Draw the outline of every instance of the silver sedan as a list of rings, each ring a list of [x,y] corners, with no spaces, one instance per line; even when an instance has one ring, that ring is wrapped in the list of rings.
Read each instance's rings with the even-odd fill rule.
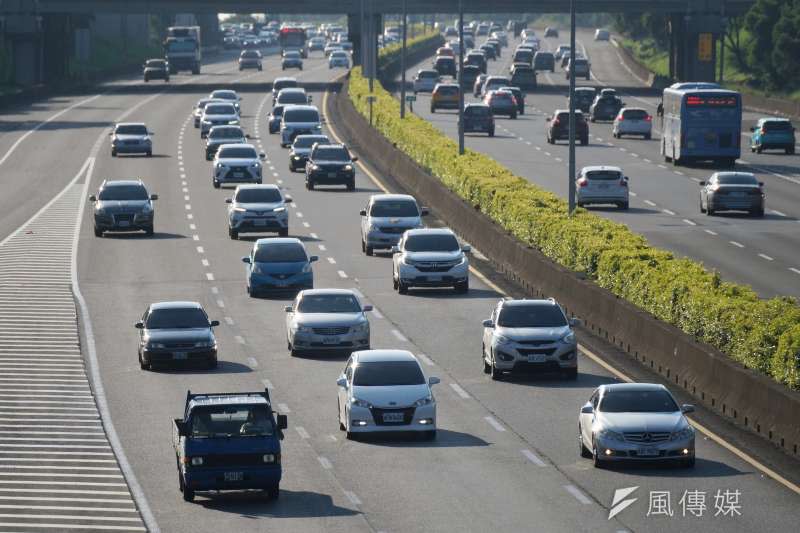
[[[370,328],[366,313],[372,310],[372,306],[366,305],[362,306],[354,291],[345,289],[311,289],[301,291],[297,296],[293,305],[285,308],[286,313],[287,345],[292,357],[302,353],[314,353],[334,351],[350,352],[370,349]]]
[[[595,467],[600,468],[613,461],[659,461],[678,462],[689,469],[695,465],[695,431],[684,414],[694,412],[694,406],[686,404],[679,406],[665,386],[658,384],[622,383],[601,386],[595,390],[589,400],[580,410],[578,425],[579,430],[578,439],[581,457],[593,458]]]

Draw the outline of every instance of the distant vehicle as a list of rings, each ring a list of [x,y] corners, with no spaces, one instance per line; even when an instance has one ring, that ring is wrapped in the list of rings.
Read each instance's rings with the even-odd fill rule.
[[[525,90],[535,90],[538,86],[537,78],[535,70],[527,64],[515,64],[511,72],[510,84]]]
[[[661,151],[667,162],[672,161],[676,165],[691,161],[711,161],[732,168],[741,155],[740,144],[742,109],[741,96],[739,92],[722,89],[719,85],[710,83],[677,83],[663,91],[663,123]]]
[[[608,30],[602,29],[596,29],[594,36],[594,40],[597,41],[608,41],[610,38],[610,33]]]
[[[591,204],[613,204],[624,210],[629,208],[629,180],[619,167],[607,166],[589,166],[581,168],[576,179],[576,202],[579,207]]]
[[[479,47],[479,50],[484,54],[487,59],[496,60],[497,58],[497,53],[495,47],[489,44],[484,44]]]
[[[461,85],[463,90],[471,89],[474,85],[478,77],[481,73],[481,69],[479,67],[472,65],[465,65],[461,73]]]
[[[292,201],[291,197],[285,196],[275,184],[259,184],[255,185],[238,185],[232,197],[225,200],[228,205],[228,232],[231,239],[236,240],[241,233],[253,233],[274,232],[283,237],[288,236],[289,227],[288,212],[285,204]]]
[[[88,198],[93,205],[94,233],[95,237],[102,237],[104,232],[119,231],[144,231],[149,237],[154,234],[154,201],[158,199],[157,195],[148,193],[147,189],[141,180],[106,180],[101,185],[97,194]]]
[[[318,257],[307,253],[306,248],[298,238],[273,237],[259,239],[254,244],[249,255],[241,259],[246,265],[246,289],[251,298],[263,294],[295,292],[306,289],[313,289],[314,281],[312,263],[318,261]]]
[[[559,36],[559,31],[557,28],[553,27],[546,27],[544,31],[544,37],[547,38],[558,38]]]
[[[312,100],[311,96],[307,94],[306,90],[301,87],[288,87],[290,88],[281,89],[275,100],[275,105],[309,105]]]
[[[306,37],[306,31],[301,27],[284,27],[279,30],[278,41],[281,48],[281,52],[284,56],[288,51],[296,52],[304,58],[307,58]]]
[[[486,74],[487,72],[487,62],[486,57],[482,52],[472,51],[464,58],[464,66],[475,66],[479,69],[481,73]]]
[[[487,74],[479,74],[475,80],[473,87],[473,95],[476,97],[480,97],[482,88],[488,76]]]
[[[623,108],[619,112],[614,120],[612,131],[612,135],[617,138],[621,138],[624,135],[640,135],[647,140],[651,139],[652,133],[652,117],[647,111],[641,108]]]
[[[519,49],[514,52],[512,60],[513,63],[524,63],[532,66],[534,54],[531,50],[523,49]]]
[[[428,215],[428,209],[419,207],[415,199],[411,195],[391,194],[376,194],[371,196],[365,209],[360,211],[361,221],[361,237],[362,251],[368,256],[372,256],[375,249],[389,249],[397,244],[405,231],[423,227],[422,217]]]
[[[354,163],[359,159],[351,155],[347,147],[341,144],[318,144],[313,146],[306,164],[306,188],[313,191],[317,185],[345,185],[348,191],[355,191],[355,168]]]
[[[484,36],[488,34],[489,30],[489,25],[485,24],[479,24],[477,27],[476,31],[476,35],[479,36]]]
[[[214,99],[227,101],[234,105],[237,113],[241,112],[240,111],[241,102],[242,98],[233,90],[221,89],[223,90],[215,90],[210,93],[209,98]]]
[[[431,113],[435,113],[437,109],[459,109],[460,90],[458,85],[454,83],[438,83],[435,87],[431,94],[430,109]]]
[[[261,162],[265,157],[265,153],[258,153],[252,144],[230,144],[220,146],[216,152],[212,169],[212,183],[215,188],[220,188],[221,185],[231,183],[262,183],[262,166]]]
[[[240,125],[240,120],[239,115],[233,103],[218,103],[210,103],[204,108],[200,123],[200,132],[201,138],[205,139],[212,126],[229,125]]]
[[[400,294],[406,294],[411,287],[453,287],[457,293],[466,293],[469,289],[469,262],[465,253],[471,251],[469,246],[460,246],[455,234],[448,228],[421,228],[406,231],[397,245],[392,247],[393,261],[393,287]]]
[[[223,125],[219,126],[212,126],[206,138],[205,156],[208,161],[213,160],[216,153],[220,146],[226,144],[246,144],[250,135],[246,135],[240,126],[230,125]]]
[[[464,133],[483,132],[487,133],[489,137],[494,137],[495,131],[495,126],[494,117],[491,110],[487,104],[469,104],[465,105],[463,116]]]
[[[288,88],[297,88],[299,85],[297,79],[293,77],[277,77],[274,81],[272,85],[273,105],[275,105],[278,93],[283,89]]]
[[[592,122],[603,121],[613,121],[617,117],[619,113],[625,106],[621,99],[615,96],[608,96],[600,94],[596,97],[589,110],[590,115],[590,119]]]
[[[290,146],[298,135],[306,135],[321,134],[322,130],[320,113],[316,106],[308,105],[291,105],[284,108],[280,129],[281,140],[280,138],[281,147],[285,148]],[[284,89],[284,91],[293,91],[298,89]]]
[[[114,129],[110,135],[111,139],[111,156],[115,157],[119,154],[144,154],[148,157],[152,157],[152,133],[148,131],[147,126],[143,123],[120,123],[115,125]]]
[[[289,155],[289,168],[291,172],[295,172],[299,169],[304,170],[309,155],[314,145],[319,144],[330,144],[330,140],[326,135],[318,134],[307,134],[303,135],[297,135],[294,140]]]
[[[484,373],[490,374],[493,380],[501,380],[506,372],[513,373],[536,371],[560,372],[568,379],[576,379],[578,372],[578,347],[573,327],[579,324],[578,319],[568,319],[560,305],[554,299],[515,299],[507,300],[499,300],[492,313],[490,318],[483,321],[482,361]]]
[[[794,154],[796,141],[795,134],[795,129],[788,118],[760,118],[755,126],[749,129],[752,133],[750,142],[751,152],[756,152],[760,154],[763,150],[772,149],[780,149],[784,150],[786,154]]]
[[[197,491],[210,491],[254,489],[264,490],[268,499],[278,499],[280,491],[279,487],[282,475],[280,441],[288,425],[286,415],[276,414],[272,409],[269,392],[267,388],[262,392],[244,392],[197,394],[187,392],[183,417],[174,419],[172,439],[179,479],[179,488],[185,501],[192,502]]]
[[[169,65],[165,59],[148,59],[143,66],[143,75],[144,83],[154,79],[162,79],[166,82],[170,81]]]
[[[332,52],[328,59],[329,70],[337,67],[342,68],[349,68],[350,62],[348,53],[342,50]]]
[[[326,41],[324,37],[314,37],[309,39],[307,43],[307,52],[323,51],[325,47]]]
[[[501,46],[505,47],[508,46],[508,34],[504,31],[496,31],[492,33],[492,37],[500,42]]]
[[[499,89],[500,87],[513,85],[508,78],[504,76],[488,76],[485,81],[481,89],[480,97],[485,97],[488,92],[494,90]]]
[[[588,114],[596,96],[596,89],[593,87],[576,87],[574,92],[575,96],[575,107],[584,113]]]
[[[489,106],[493,115],[506,115],[512,119],[516,119],[518,114],[518,109],[516,100],[511,92],[500,90],[489,90],[484,97],[483,103]]]
[[[458,35],[458,31],[455,27],[451,26],[447,26],[444,31],[444,36],[447,37],[457,37]]]
[[[213,102],[225,103],[225,100],[220,100],[209,98],[203,98],[198,101],[193,111],[193,119],[195,128],[199,128],[205,108],[208,103]]]
[[[453,50],[454,56],[454,57],[459,55],[460,45],[459,41],[457,40],[452,40],[447,43],[446,46],[447,47]]]
[[[519,115],[523,115],[525,111],[525,94],[521,88],[516,86],[504,86],[499,89],[500,91],[509,92],[513,95],[517,105],[517,112]]]
[[[300,52],[294,51],[286,51],[283,55],[281,62],[281,69],[285,70],[289,68],[296,68],[303,71],[303,60]]]
[[[283,112],[286,106],[282,105],[275,105],[272,109],[268,117],[268,130],[270,134],[274,134],[280,132],[280,126],[282,118]]]
[[[453,49],[452,48],[444,47],[445,46],[437,48],[435,56],[437,57],[442,56],[455,58],[455,53]]]
[[[337,383],[337,418],[340,430],[345,431],[347,439],[354,439],[356,434],[383,432],[416,432],[433,441],[436,436],[436,401],[430,388],[441,381],[434,376],[426,380],[419,361],[412,353],[404,350],[363,350],[352,353]]]
[[[344,352],[348,355],[357,350],[368,350],[370,346],[370,326],[366,314],[373,309],[371,305],[362,306],[354,291],[347,289],[313,289],[300,291],[292,305],[285,307],[287,344],[291,357],[306,353],[319,354],[329,352]]]
[[[548,70],[551,72],[556,72],[556,60],[552,52],[536,52],[533,56],[533,70]]]
[[[176,26],[167,28],[167,34],[163,44],[165,58],[169,65],[170,73],[174,74],[180,71],[190,71],[194,75],[201,74],[202,54],[201,32],[199,26]]]
[[[449,76],[456,77],[456,64],[455,60],[451,57],[444,56],[440,56],[435,59],[433,66],[434,69],[438,72],[439,76]]]
[[[574,58],[570,58],[566,66],[565,78],[569,80],[572,66],[574,62],[574,69],[576,78],[581,77],[585,78],[586,80],[590,80],[591,76],[589,60],[578,57]]]
[[[439,83],[440,75],[436,70],[419,70],[413,81],[413,90],[415,94],[421,92],[432,92],[437,83]]]
[[[260,71],[262,70],[262,54],[257,50],[243,50],[240,55],[238,62],[240,71],[247,69],[256,69]]]
[[[570,46],[566,44],[562,44],[557,47],[555,54],[554,55],[554,56],[556,60],[561,60],[565,52],[569,52],[570,50]]]
[[[493,47],[495,51],[495,56],[496,58],[500,58],[502,53],[502,47],[500,43],[497,39],[488,39],[485,44],[489,45]]]
[[[700,182],[700,211],[710,216],[719,211],[746,211],[757,217],[763,217],[765,210],[765,195],[763,189],[763,182],[759,182],[754,174],[746,172],[716,172],[708,180]]]
[[[217,352],[217,341],[212,329],[220,324],[217,320],[211,321],[202,306],[198,302],[180,301],[151,303],[140,320],[134,324],[139,331],[138,361],[142,370],[152,370],[158,365],[185,365],[198,364],[207,368],[216,368],[218,363]]]
[[[546,118],[546,138],[548,143],[554,144],[559,140],[569,140],[569,110],[560,109],[562,110],[555,110],[552,116]],[[589,137],[589,128],[582,112],[575,110],[575,127],[576,125],[575,136],[576,142],[579,141],[581,145],[588,145]]]
[[[337,51],[344,51],[343,47],[340,44],[331,42],[326,45],[324,49],[324,53],[325,57],[329,57],[332,52]]]
[[[687,404],[679,406],[665,386],[658,384],[634,383],[603,384],[593,392],[589,400],[580,410],[578,424],[578,437],[581,458],[593,458],[595,468],[602,468],[608,463],[619,461],[657,461],[681,463],[685,468],[693,468],[695,464],[695,431],[685,415],[694,411],[694,406]]]

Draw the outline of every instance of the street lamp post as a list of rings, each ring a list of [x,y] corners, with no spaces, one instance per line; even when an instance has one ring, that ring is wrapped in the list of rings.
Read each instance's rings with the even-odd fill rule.
[[[575,0],[570,0],[570,49],[569,72],[569,152],[568,185],[568,209],[569,215],[572,215],[575,209],[575,174],[576,170],[575,151],[575,139],[576,141],[575,128],[576,121],[575,112],[575,67],[576,47],[576,21]]]
[[[464,28],[463,13],[463,5],[462,0],[459,0],[459,25],[458,29],[459,35],[459,61],[458,70],[459,100],[458,123],[458,133],[459,155],[463,155],[465,151],[464,128],[464,98],[463,75],[464,45],[463,26]]]
[[[406,65],[407,43],[407,1],[403,0],[402,9],[403,9],[402,18],[402,40],[401,63],[401,107],[400,114],[401,118],[405,118],[406,110]]]

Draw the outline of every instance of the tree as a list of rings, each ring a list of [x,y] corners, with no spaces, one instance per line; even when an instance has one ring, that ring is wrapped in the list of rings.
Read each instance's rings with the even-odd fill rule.
[[[727,29],[724,37],[723,46],[732,52],[737,69],[744,71],[749,69],[746,57],[746,51],[745,44],[742,40],[742,34],[744,26],[744,16],[729,17]]]
[[[772,65],[776,67],[773,82],[778,86],[784,88],[796,85],[800,78],[800,0],[789,0],[781,7],[780,16],[772,32],[773,46],[771,56]]]
[[[767,77],[769,82],[774,83],[777,73],[772,61],[773,41],[773,29],[776,25],[780,17],[782,0],[757,0],[745,16],[744,23],[751,36],[751,40],[747,48],[747,62],[757,73]],[[792,4],[795,2],[790,0]]]

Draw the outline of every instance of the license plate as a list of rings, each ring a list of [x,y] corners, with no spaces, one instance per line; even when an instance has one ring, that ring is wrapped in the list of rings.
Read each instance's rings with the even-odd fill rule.
[[[545,355],[543,354],[532,354],[528,355],[528,362],[531,363],[541,363],[545,362]]]
[[[442,281],[442,276],[428,276],[428,280],[432,282]]]
[[[646,448],[639,448],[636,453],[640,456],[658,456],[660,451],[656,448],[648,447]]]
[[[337,177],[337,173],[335,172],[328,172],[327,176],[329,177],[327,178],[335,178]]]
[[[602,189],[608,189],[609,187],[609,185],[605,184],[601,184],[597,186],[599,187],[597,188]]]
[[[225,472],[224,475],[224,480],[227,482],[243,481],[243,472]]]
[[[253,221],[253,222],[255,226],[266,226],[267,222],[267,220],[263,219],[257,219]]]
[[[335,344],[339,344],[339,340],[338,337],[324,337],[323,340],[323,344],[331,345]]]
[[[729,194],[731,195],[729,196],[736,197],[744,197],[746,193],[742,192],[733,192]]]
[[[173,355],[173,359],[178,360],[186,360],[188,356],[186,352],[174,352]]]
[[[242,178],[244,175],[244,173],[242,172],[233,172],[233,177],[238,178]]]
[[[383,421],[389,423],[394,423],[403,422],[403,413],[383,413]]]
[[[119,227],[128,227],[130,226],[130,222],[128,221],[119,221],[118,223]]]

